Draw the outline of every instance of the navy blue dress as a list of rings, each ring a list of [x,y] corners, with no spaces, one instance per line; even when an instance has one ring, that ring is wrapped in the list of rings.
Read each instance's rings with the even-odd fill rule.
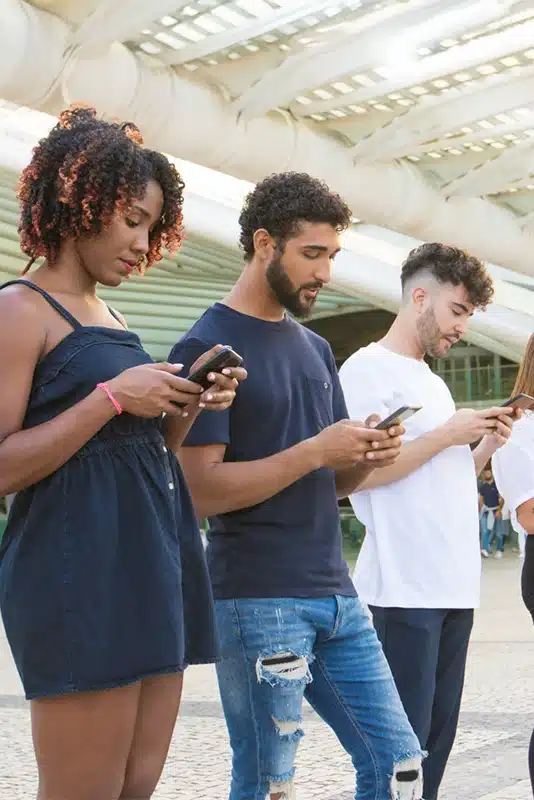
[[[146,677],[183,670],[189,664],[213,662],[217,654],[212,596],[200,534],[190,496],[177,460],[165,446],[160,419],[143,419],[126,413],[115,417],[56,472],[15,495],[0,552],[0,605],[6,633],[28,699],[122,686]],[[29,428],[46,422],[81,401],[101,382],[105,383],[128,368],[151,362],[137,335],[125,329],[83,326],[51,296],[28,281],[17,281],[39,292],[73,327],[73,331],[37,364],[23,428]]]

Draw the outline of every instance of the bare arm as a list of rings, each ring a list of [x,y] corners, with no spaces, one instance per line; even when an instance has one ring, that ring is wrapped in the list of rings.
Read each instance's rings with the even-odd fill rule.
[[[2,377],[2,403],[0,407],[0,496],[19,491],[46,477],[58,469],[117,413],[102,390],[96,390],[74,407],[43,424],[27,430],[21,430],[31,388],[33,373],[45,343],[46,332],[33,305],[24,299],[7,292],[0,299],[0,373]],[[17,331],[23,330],[23,336]]]
[[[477,475],[497,449],[505,443],[510,435],[514,411],[510,409],[502,409],[497,407],[480,411],[465,409],[458,411],[444,424],[416,439],[403,445],[400,455],[393,465],[375,471],[359,486],[359,492],[396,482],[406,477],[447,448],[455,446],[465,446],[473,442],[481,440],[473,454]]]
[[[404,426],[398,425],[390,427],[387,432],[388,438],[384,444],[384,448],[379,454],[376,450],[372,450],[365,454],[362,462],[348,469],[338,470],[336,474],[336,491],[338,498],[342,499],[359,490],[362,484],[371,477],[374,469],[380,468],[381,472],[397,462],[402,446],[402,436],[405,432]],[[374,428],[380,420],[379,415],[370,415],[365,422],[365,427]]]
[[[352,468],[336,472],[335,480],[337,497],[340,499],[347,497],[354,492],[359,490],[362,485],[371,477],[374,469],[374,465],[362,463]]]
[[[163,423],[164,438],[169,449],[174,453],[178,453],[190,429],[200,412],[198,406],[191,405],[184,408],[184,412],[188,415],[186,417],[178,415],[174,416],[166,416]]]
[[[534,499],[533,497],[520,505],[517,509],[517,519],[520,524],[529,535],[534,535]]]
[[[250,507],[265,501],[321,466],[320,459],[313,439],[302,442],[284,451],[260,460],[241,462],[223,462],[226,445],[216,444],[192,447],[183,447],[178,454],[190,489],[198,518],[221,514]]]
[[[187,405],[182,414],[166,417],[164,427],[166,443],[173,453],[178,453],[189,431],[202,409],[217,411],[224,411],[230,407],[235,397],[236,390],[240,382],[247,379],[247,372],[242,366],[232,368],[226,368],[220,373],[213,373],[207,378],[211,381],[211,385],[200,397],[200,403]],[[197,359],[190,368],[190,374],[200,367],[221,349],[221,345],[216,345]]]
[[[404,444],[399,455],[394,464],[371,472],[359,485],[358,491],[365,491],[396,482],[406,477],[445,449],[450,445],[445,427],[444,425],[408,443]]]
[[[475,464],[476,475],[480,475],[486,465],[500,445],[490,436],[485,436],[473,451],[473,455]]]
[[[326,467],[335,472],[350,474],[358,465],[364,470],[369,469],[364,459],[372,457],[377,465],[385,463],[396,457],[400,448],[400,439],[389,436],[387,432],[370,429],[362,423],[346,420],[342,420],[326,428],[316,435],[272,456],[252,461],[236,462],[224,462],[225,444],[216,444],[182,448],[179,454],[199,517],[210,516],[250,507],[269,499],[304,476],[322,467]]]

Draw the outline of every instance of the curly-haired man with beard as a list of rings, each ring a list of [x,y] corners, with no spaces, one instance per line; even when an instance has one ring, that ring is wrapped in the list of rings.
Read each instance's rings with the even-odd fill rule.
[[[248,196],[239,221],[246,264],[241,276],[224,302],[213,305],[174,349],[171,358],[188,365],[212,342],[226,341],[243,354],[249,377],[239,390],[232,413],[202,415],[193,426],[180,455],[199,516],[210,516],[208,559],[216,600],[217,626],[222,649],[218,678],[233,754],[230,800],[293,799],[294,756],[302,731],[302,705],[304,696],[334,731],[358,770],[357,800],[385,800],[421,797],[421,750],[404,711],[375,632],[358,599],[342,554],[337,498],[351,493],[374,468],[393,464],[398,455],[400,428],[380,432],[349,420],[329,344],[288,315],[306,317],[322,287],[330,281],[332,261],[340,249],[339,233],[350,225],[350,212],[344,202],[321,182],[305,174],[284,173],[268,177]]]
[[[340,377],[350,416],[357,419],[377,414],[385,418],[405,404],[423,407],[407,421],[403,449],[395,464],[368,476],[351,499],[356,515],[365,524],[367,533],[355,572],[355,584],[360,597],[368,604],[407,713],[423,748],[429,752],[423,766],[425,800],[435,800],[455,737],[463,685],[467,649],[473,621],[473,610],[479,604],[480,566],[477,474],[510,434],[514,413],[512,409],[456,410],[446,383],[431,371],[424,357],[442,358],[465,333],[474,310],[484,309],[494,296],[491,278],[480,261],[457,248],[431,242],[411,251],[401,270],[402,307],[386,337],[354,353],[341,368]],[[474,451],[468,446],[480,440]]]

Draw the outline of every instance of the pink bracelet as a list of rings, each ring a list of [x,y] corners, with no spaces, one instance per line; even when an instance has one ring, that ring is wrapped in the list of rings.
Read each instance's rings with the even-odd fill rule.
[[[121,406],[114,396],[106,383],[98,383],[96,388],[100,389],[105,392],[110,401],[113,405],[118,415],[122,414],[123,410]]]

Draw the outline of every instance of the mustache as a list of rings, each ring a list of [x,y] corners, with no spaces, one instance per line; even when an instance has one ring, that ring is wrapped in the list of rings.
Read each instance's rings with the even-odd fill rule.
[[[313,290],[317,289],[318,290],[322,289],[324,285],[322,282],[316,282],[312,283],[306,284],[301,285],[299,290],[307,290],[305,289]]]

